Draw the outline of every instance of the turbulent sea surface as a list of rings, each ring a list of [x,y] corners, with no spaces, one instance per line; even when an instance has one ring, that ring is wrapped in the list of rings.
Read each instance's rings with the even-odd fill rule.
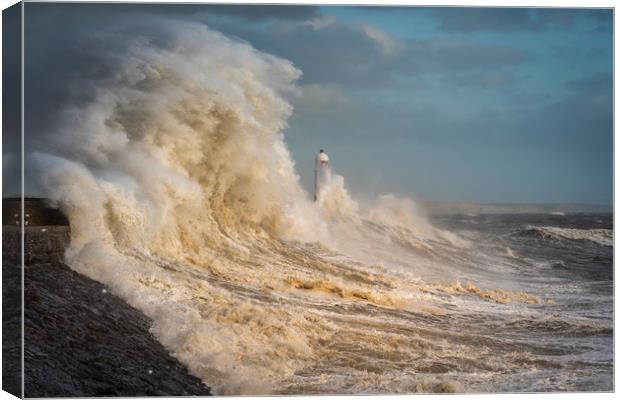
[[[285,141],[286,121],[293,111],[287,99],[301,94],[295,82],[301,73],[288,61],[258,51],[199,24],[163,21],[151,24],[114,27],[92,40],[110,44],[108,50],[86,44],[82,48],[107,68],[81,78],[73,88],[76,97],[65,105],[48,141],[27,156],[45,192],[69,216],[72,241],[65,257],[71,268],[110,287],[113,292],[153,320],[152,334],[181,362],[219,394],[264,394],[548,391],[612,389],[612,219],[610,215],[535,215],[426,217],[413,201],[388,194],[366,202],[354,199],[346,189],[345,178],[329,171],[317,202],[302,187]]]
[[[589,391],[612,390],[613,377],[613,216],[608,214],[582,214],[548,215],[517,214],[513,215],[459,215],[435,217],[436,225],[457,233],[477,244],[473,247],[480,253],[489,256],[489,262],[476,262],[480,275],[487,277],[489,284],[498,287],[515,287],[537,297],[543,301],[506,307],[496,306],[494,310],[471,317],[469,324],[477,324],[479,329],[471,328],[478,335],[492,337],[498,345],[497,355],[502,357],[504,372],[490,375],[488,385],[502,391],[552,391],[568,390]]]

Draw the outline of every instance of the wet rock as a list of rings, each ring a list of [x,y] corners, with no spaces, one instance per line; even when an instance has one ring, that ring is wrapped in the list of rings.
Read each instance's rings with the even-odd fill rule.
[[[26,397],[73,396],[146,396],[165,395],[169,396],[210,395],[210,390],[199,379],[189,374],[186,368],[170,355],[149,331],[152,322],[139,311],[131,307],[114,295],[102,292],[105,286],[78,274],[62,263],[25,265],[25,393]]]

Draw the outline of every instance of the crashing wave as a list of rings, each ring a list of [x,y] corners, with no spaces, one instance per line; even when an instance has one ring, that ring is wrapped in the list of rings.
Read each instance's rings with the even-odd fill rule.
[[[531,235],[543,238],[576,240],[585,240],[593,242],[603,246],[613,246],[613,230],[607,229],[584,229],[564,228],[544,226],[527,226],[519,231],[519,234]]]

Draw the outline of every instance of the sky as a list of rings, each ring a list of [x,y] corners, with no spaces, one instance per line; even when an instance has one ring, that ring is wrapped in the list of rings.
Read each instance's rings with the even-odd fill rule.
[[[610,9],[457,8],[326,6],[275,6],[68,4],[26,3],[26,41],[26,140],[36,140],[66,95],[62,83],[86,64],[73,52],[80,39],[88,30],[105,30],[110,21],[161,16],[204,23],[211,28],[251,44],[256,49],[288,59],[304,73],[298,82],[301,94],[290,99],[295,108],[284,134],[305,189],[311,191],[313,160],[320,147],[326,149],[333,167],[354,194],[368,197],[388,192],[427,201],[612,204],[613,197],[613,15]]]

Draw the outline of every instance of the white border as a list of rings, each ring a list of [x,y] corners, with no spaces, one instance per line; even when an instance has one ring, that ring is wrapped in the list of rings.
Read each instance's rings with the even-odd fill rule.
[[[592,0],[588,1],[570,0],[559,1],[555,0],[521,0],[517,1],[469,0],[454,1],[450,0],[431,0],[417,1],[395,0],[370,2],[357,0],[340,0],[336,1],[318,0],[311,2],[300,0],[288,0],[284,2],[276,2],[253,0],[210,1],[197,2],[166,0],[133,0],[132,3],[187,3],[266,4],[354,5],[383,5],[424,6],[463,6],[494,7],[550,7],[573,8],[615,8],[615,1],[605,0]],[[581,393],[514,394],[449,395],[451,399],[466,399],[470,400],[475,396],[481,396],[485,399],[518,400],[537,398],[544,398],[581,399],[585,396],[592,400],[610,399],[615,397],[615,393],[595,393],[583,392]],[[615,78],[614,80],[614,227],[616,222],[615,217],[616,200],[617,201],[615,180],[618,175],[618,170],[615,161],[615,155],[620,149],[620,145],[615,139],[616,125]],[[371,396],[378,399],[431,399],[441,395],[436,394],[428,395],[389,395]],[[336,398],[344,400],[360,399],[360,396],[294,396],[300,399],[325,400]],[[24,118],[24,96],[22,95],[22,199],[24,184],[24,155],[23,140]],[[614,391],[618,386],[618,376],[615,372],[615,356],[618,351],[618,343],[615,339],[614,332]],[[617,62],[616,58],[615,45],[618,33],[615,27],[615,15],[614,18],[614,77],[615,77]],[[22,11],[22,94],[24,82],[23,66],[24,56],[23,45],[24,23]],[[0,0],[0,7],[4,9],[16,3],[14,0]],[[0,400],[15,398],[4,391],[0,391]],[[274,396],[248,397],[243,398],[250,400],[258,400],[268,398],[278,398]],[[618,297],[614,286],[614,318],[618,303]],[[619,253],[618,247],[614,246],[614,261],[618,259]],[[176,399],[179,397],[158,397],[158,399]],[[22,322],[23,318],[23,290],[22,292]],[[75,1],[78,2],[97,2],[91,0]],[[0,41],[1,39],[1,18],[0,20]],[[22,208],[22,228],[24,214]],[[23,287],[23,268],[22,270],[22,289]],[[23,323],[22,325],[22,344],[23,342]],[[22,253],[23,251],[23,234],[22,236]],[[108,1],[113,4],[118,1]],[[23,359],[23,345],[22,347],[22,361]],[[23,392],[23,378],[22,380],[22,394]],[[2,146],[0,142],[0,155]],[[22,378],[24,372],[22,367]],[[0,175],[0,185],[2,180]],[[29,0],[33,2],[38,0]]]

